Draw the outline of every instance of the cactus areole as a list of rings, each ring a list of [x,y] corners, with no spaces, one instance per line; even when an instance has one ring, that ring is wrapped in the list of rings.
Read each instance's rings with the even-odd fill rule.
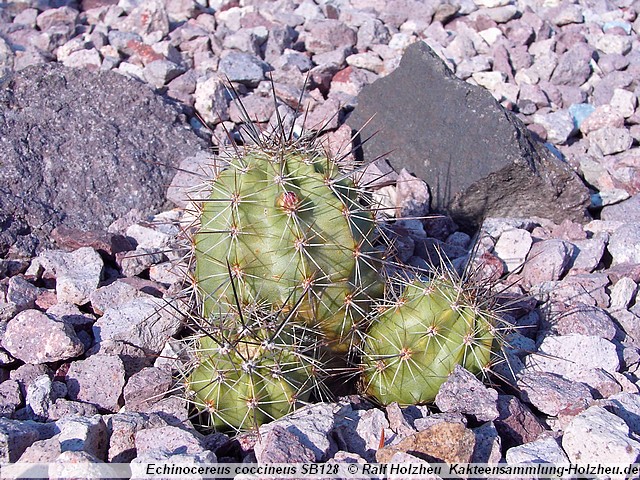
[[[364,392],[383,405],[395,402],[401,405],[412,405],[428,403],[434,400],[440,387],[458,364],[475,374],[483,373],[490,365],[495,338],[497,316],[491,310],[481,305],[475,291],[465,289],[463,284],[447,277],[442,277],[427,283],[417,279],[406,285],[400,298],[381,307],[381,312],[374,320],[367,336],[362,353],[363,387]]]
[[[212,181],[210,197],[202,203],[199,229],[194,238],[195,250],[195,282],[204,318],[225,308],[229,311],[257,302],[269,301],[274,309],[286,310],[294,303],[299,305],[297,321],[319,328],[336,351],[346,351],[350,343],[345,341],[367,310],[366,305],[381,289],[374,247],[375,224],[370,209],[361,205],[359,191],[353,183],[342,175],[333,161],[315,151],[279,146],[270,150],[261,145],[261,149],[249,147],[244,156],[235,159]]]

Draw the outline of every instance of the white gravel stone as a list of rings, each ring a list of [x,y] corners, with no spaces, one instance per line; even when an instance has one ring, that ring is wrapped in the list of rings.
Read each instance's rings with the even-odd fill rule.
[[[506,453],[506,460],[508,464],[533,463],[546,463],[559,464],[568,463],[568,457],[555,439],[547,437],[518,446],[510,448]]]
[[[633,138],[627,128],[604,127],[589,134],[587,137],[590,143],[590,150],[595,149],[605,155],[610,155],[628,150],[631,146],[633,142]]]
[[[56,426],[60,429],[59,440],[62,447],[63,451],[83,451],[92,455],[101,460],[106,460],[106,456],[108,444],[108,434],[106,426],[101,415],[95,415],[91,417],[81,417],[75,416],[63,418],[56,422]]]
[[[540,345],[537,353],[530,354],[525,359],[525,365],[529,368],[546,372],[555,373],[571,380],[573,373],[583,369],[600,368],[608,372],[615,372],[619,370],[620,364],[615,345],[609,341],[600,337],[575,334],[546,337]]]
[[[334,404],[321,403],[303,408],[292,414],[270,423],[262,426],[259,431],[263,437],[274,425],[278,425],[298,436],[302,444],[311,449],[314,453],[316,457],[316,461],[325,461],[337,448],[334,441],[329,433],[330,433],[334,426],[334,415],[339,407]],[[259,442],[255,445],[256,455],[260,456],[261,443]]]
[[[610,397],[605,401],[608,409],[613,411],[615,415],[625,421],[631,431],[636,434],[640,434],[640,395],[629,393],[620,393]]]
[[[104,314],[93,326],[93,332],[97,343],[107,340],[123,341],[149,352],[159,353],[168,339],[179,331],[182,326],[183,314],[179,303],[151,297],[135,299],[127,303],[107,309]]]
[[[49,416],[49,410],[55,401],[59,398],[65,397],[67,393],[67,389],[65,384],[60,382],[52,382],[49,376],[45,374],[38,377],[31,383],[27,387],[26,403],[28,407],[38,420],[47,420]]]
[[[206,122],[214,125],[229,119],[229,99],[227,96],[227,91],[223,81],[218,75],[211,75],[207,77],[201,77],[196,84],[196,89],[194,93],[194,106],[196,110]]]
[[[628,118],[634,114],[637,103],[637,96],[632,92],[625,89],[615,88],[610,103],[611,107],[626,118]]]
[[[512,4],[512,0],[473,0],[475,4],[479,7],[484,8],[492,8],[504,6]]]
[[[543,126],[547,133],[547,141],[548,141],[554,144],[564,144],[570,136],[576,131],[572,116],[566,109],[546,114],[539,114],[533,115],[533,121],[538,124]]]
[[[478,32],[481,37],[490,45],[492,45],[499,39],[503,36],[502,30],[496,27],[491,27],[489,28]]]
[[[607,247],[609,252],[613,256],[612,265],[629,264],[640,264],[640,244],[637,239],[640,238],[640,224],[632,223],[627,224],[623,224],[612,233]]]
[[[504,231],[500,236],[494,248],[494,253],[505,263],[508,272],[514,273],[520,271],[524,264],[527,255],[533,242],[530,233],[523,229],[513,229]]]
[[[626,55],[632,49],[632,43],[630,37],[613,34],[604,34],[595,41],[595,47],[599,50],[606,54]]]
[[[623,277],[610,289],[610,309],[625,309],[629,307],[635,298],[638,286],[630,277]]]
[[[88,302],[90,294],[97,289],[101,277],[103,262],[99,254],[91,247],[82,247],[73,252],[69,253],[57,250],[43,251],[35,261],[40,263],[44,269],[52,273],[56,278],[56,294],[59,301],[82,305]]]
[[[471,78],[479,85],[487,89],[492,92],[498,89],[499,84],[503,84],[507,77],[501,72],[492,71],[490,72],[477,72],[472,74]]]
[[[629,438],[629,428],[623,420],[599,406],[593,406],[573,418],[565,430],[562,441],[562,446],[572,463],[636,463],[640,455],[640,443]],[[623,476],[613,476],[610,478],[626,478]]]
[[[102,58],[99,52],[94,48],[89,49],[79,50],[69,54],[62,63],[67,67],[82,68],[92,68],[96,70],[100,68],[102,63]]]
[[[171,239],[169,235],[156,229],[137,224],[133,224],[127,228],[126,235],[133,238],[137,243],[137,248],[161,249],[167,246]]]

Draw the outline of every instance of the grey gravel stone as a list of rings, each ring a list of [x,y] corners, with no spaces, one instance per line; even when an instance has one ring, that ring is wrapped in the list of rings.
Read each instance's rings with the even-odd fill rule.
[[[99,459],[105,461],[108,447],[108,435],[107,428],[103,420],[101,415],[95,415],[91,417],[66,417],[57,421],[56,424],[60,432],[58,439],[59,439],[63,451],[82,451],[93,455]]]
[[[502,458],[501,447],[501,439],[493,423],[492,422],[488,422],[478,427],[473,429],[474,434],[476,438],[476,442],[472,458],[472,463],[484,463],[495,464],[499,463]]]
[[[167,198],[179,207],[186,207],[190,201],[205,198],[209,191],[204,179],[211,178],[223,166],[220,159],[206,152],[200,152],[192,157],[185,158],[180,164],[179,169],[167,191]]]
[[[548,281],[552,281],[560,279],[569,268],[574,248],[571,243],[561,240],[553,239],[534,243],[531,248],[523,268],[522,275],[527,284],[533,285]]]
[[[557,416],[564,410],[569,408],[584,407],[588,406],[592,398],[589,390],[584,384],[565,379],[561,376],[546,372],[526,371],[518,379],[518,385],[521,399],[529,403],[545,414],[553,416]]]
[[[160,88],[167,84],[172,80],[180,75],[185,71],[183,67],[175,63],[168,60],[154,60],[146,65],[144,69],[144,76],[147,81],[156,88]]]
[[[164,451],[170,454],[197,454],[205,451],[201,443],[201,436],[195,432],[188,431],[184,429],[173,426],[164,426],[155,428],[149,428],[137,431],[135,434],[135,446],[138,454],[142,454],[156,450]]]
[[[611,235],[607,248],[613,259],[612,265],[627,264],[636,264],[640,263],[640,245],[637,241],[640,236],[640,223],[631,223],[622,226]]]
[[[576,248],[572,262],[571,269],[577,271],[593,272],[599,264],[603,256],[606,246],[605,239],[601,236],[596,236],[592,238],[581,240],[575,240],[571,242]]]
[[[106,340],[124,341],[149,353],[159,353],[168,339],[182,328],[182,317],[180,304],[166,300],[149,297],[141,297],[120,305],[107,309],[104,314],[93,326],[93,332],[97,344]]]
[[[31,309],[35,307],[35,301],[40,291],[37,287],[28,281],[23,276],[17,275],[10,278],[9,281],[7,293],[7,301],[13,303],[16,307],[17,311],[21,311],[27,309]]]
[[[506,453],[506,461],[510,464],[535,463],[543,463],[562,464],[569,463],[569,459],[563,450],[555,439],[551,437],[546,437],[532,442],[526,443],[522,445],[510,448]]]
[[[567,335],[571,334],[592,335],[600,337],[609,340],[613,340],[616,335],[618,330],[614,322],[605,310],[596,306],[584,305],[576,302],[571,308],[563,312],[559,313],[551,318],[550,333],[557,335]]]
[[[629,428],[623,420],[599,406],[594,406],[574,417],[566,428],[562,440],[562,446],[571,462],[597,462],[601,463],[616,462],[636,462],[640,454],[640,443],[629,438]]]
[[[139,413],[127,412],[123,413],[118,413],[105,418],[109,434],[108,461],[115,463],[127,463],[134,459],[137,455],[135,441],[135,435],[138,431],[148,427],[156,427],[163,426],[159,418],[152,418],[148,415]]]
[[[98,413],[97,407],[92,404],[67,400],[63,398],[59,398],[48,408],[48,419],[53,421],[58,420],[64,417],[78,416],[81,417],[90,417]]]
[[[300,409],[293,414],[261,427],[260,432],[263,437],[267,434],[270,429],[278,426],[287,430],[297,436],[302,444],[310,449],[315,454],[315,461],[323,461],[329,458],[338,450],[333,439],[328,433],[334,428],[334,421],[335,405],[329,404],[321,403]],[[261,455],[260,450],[262,445],[258,442],[255,447],[257,458]]]
[[[150,406],[162,399],[165,394],[169,389],[173,381],[171,375],[155,367],[147,367],[130,377],[123,391],[126,408],[130,411],[148,410]]]
[[[640,396],[628,393],[619,393],[608,398],[604,406],[609,409],[618,417],[625,421],[631,432],[635,433],[636,435],[640,433]]]
[[[383,430],[387,439],[391,434],[388,422],[383,411],[378,409],[360,410],[353,410],[349,404],[338,412],[335,417],[335,425],[332,432],[337,442],[342,448],[357,454],[369,462],[375,462],[375,455],[379,447]]]
[[[88,313],[82,312],[75,304],[60,302],[48,308],[46,312],[47,314],[56,320],[67,324],[73,326],[76,331],[87,327],[93,324],[96,320],[94,316]]]
[[[2,340],[2,346],[14,357],[28,363],[36,364],[74,358],[84,352],[84,347],[71,326],[65,323],[57,321],[37,310],[25,310],[12,319],[8,324]]]
[[[116,257],[121,269],[123,275],[129,277],[133,277],[141,274],[150,268],[153,264],[158,264],[166,260],[166,257],[163,252],[160,252],[155,249],[141,247],[137,247],[135,251],[129,252],[118,253]]]
[[[587,137],[590,143],[590,148],[594,148],[603,155],[609,155],[628,150],[634,141],[628,130],[625,128],[604,127],[591,133]]]
[[[526,367],[560,375],[571,380],[573,371],[591,368],[600,368],[611,373],[618,371],[620,364],[615,345],[607,340],[599,337],[584,335],[572,334],[561,336],[550,336],[545,338],[540,345],[538,352],[528,355],[525,360]]]
[[[553,71],[551,79],[556,84],[580,86],[590,78],[592,69],[590,63],[594,52],[593,48],[585,43],[577,43],[560,56],[557,67]]]
[[[28,420],[26,421],[12,420],[4,418],[0,418],[0,459],[3,463],[16,462],[27,448],[30,445],[36,441],[52,437],[56,433],[50,424],[44,424]]]
[[[108,285],[99,288],[90,294],[90,300],[92,308],[97,314],[102,315],[108,308],[115,308],[121,304],[127,303],[139,297],[148,296],[131,285],[117,279],[116,281]]]
[[[22,397],[19,383],[15,380],[7,379],[0,383],[0,417],[6,417],[11,418],[16,410],[22,404]]]
[[[456,366],[454,370],[440,388],[435,400],[435,403],[442,412],[453,412],[471,415],[479,421],[488,421],[495,420],[499,415],[496,404],[498,397],[498,393],[493,389],[487,388],[472,374],[460,366]]]
[[[45,269],[56,277],[56,293],[59,301],[81,305],[88,302],[90,294],[97,289],[102,274],[103,262],[99,254],[92,247],[84,247],[70,253],[56,250],[48,250],[41,253],[37,260]]]
[[[72,362],[66,375],[65,379],[68,389],[69,399],[94,404],[99,408],[111,412],[117,411],[121,407],[120,399],[125,382],[125,373],[124,366],[121,359],[115,355],[95,354],[84,360]]]
[[[601,219],[607,221],[616,221],[628,223],[630,222],[635,223],[640,223],[640,195],[635,195],[628,199],[615,205],[611,205],[604,208],[601,213]]]
[[[257,86],[264,78],[264,74],[267,68],[265,63],[255,56],[250,54],[241,52],[229,51],[226,55],[221,58],[218,69],[220,73],[225,75],[231,82],[237,82],[252,87]]]
[[[261,448],[257,449],[259,453],[256,457],[259,463],[304,463],[313,462],[316,457],[314,452],[308,447],[303,444],[298,436],[283,427],[276,425],[261,439]]]

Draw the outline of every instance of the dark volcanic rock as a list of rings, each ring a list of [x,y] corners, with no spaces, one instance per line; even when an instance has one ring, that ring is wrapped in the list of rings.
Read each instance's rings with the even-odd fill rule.
[[[484,216],[506,216],[519,217],[538,216],[555,220],[559,223],[566,218],[584,222],[589,201],[587,189],[572,170],[542,145],[533,141],[523,124],[499,105],[488,91],[457,79],[434,52],[423,42],[417,42],[407,49],[398,69],[363,89],[358,98],[358,106],[347,122],[354,129],[359,129],[375,115],[360,135],[363,140],[378,132],[363,145],[364,161],[388,156],[396,171],[405,168],[430,184],[433,209],[447,211],[459,225],[468,229],[477,225]]]
[[[0,157],[3,161],[0,180],[0,256],[6,254],[10,246],[17,241],[19,250],[31,252],[38,246],[48,246],[48,233],[58,225],[74,228],[101,230],[134,208],[147,213],[160,209],[166,201],[166,190],[181,159],[194,154],[205,147],[201,140],[190,130],[179,110],[169,104],[145,85],[112,72],[92,73],[84,69],[70,69],[54,64],[28,68],[16,73],[0,86]]]

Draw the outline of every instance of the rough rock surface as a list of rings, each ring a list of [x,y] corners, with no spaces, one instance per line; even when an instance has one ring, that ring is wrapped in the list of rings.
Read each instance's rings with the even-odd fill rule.
[[[28,68],[6,78],[0,89],[0,155],[3,159],[3,174],[0,180],[0,199],[2,230],[0,237],[0,254],[5,254],[13,243],[19,240],[22,250],[32,253],[38,244],[50,245],[48,234],[57,226],[103,229],[133,208],[149,213],[164,205],[166,188],[180,160],[205,147],[202,142],[187,126],[179,111],[140,83],[110,72],[94,73],[84,69],[73,69],[54,64]]]
[[[479,225],[485,216],[540,216],[559,220],[567,218],[584,222],[589,199],[586,188],[571,169],[544,147],[533,140],[522,123],[502,108],[489,93],[456,78],[437,55],[426,43],[418,42],[408,47],[398,69],[388,76],[364,88],[358,98],[358,106],[348,121],[352,129],[359,130],[375,115],[359,136],[364,139],[378,132],[363,145],[364,159],[372,160],[393,151],[389,162],[399,170],[403,167],[425,180],[432,188],[432,205],[435,210],[446,210],[458,224],[465,226]]]

